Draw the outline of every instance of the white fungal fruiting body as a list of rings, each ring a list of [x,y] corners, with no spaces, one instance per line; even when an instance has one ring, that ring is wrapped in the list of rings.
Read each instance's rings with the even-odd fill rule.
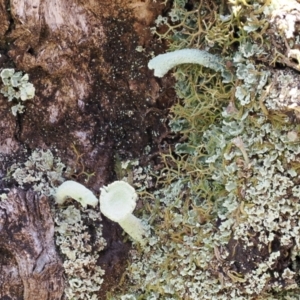
[[[144,244],[143,236],[145,235],[145,231],[141,222],[141,220],[136,217],[132,214],[130,214],[126,216],[126,218],[119,220],[119,224],[127,234],[131,236],[134,240],[142,244]]]
[[[137,199],[137,195],[134,188],[127,183],[123,181],[116,181],[102,188],[101,187],[100,204],[100,209],[103,214],[104,215],[111,220],[118,223],[122,227],[124,231],[132,237],[132,238],[140,243],[144,244],[143,235],[146,234],[140,219],[136,218],[132,213],[135,208]]]
[[[221,59],[218,57],[205,51],[200,50],[196,49],[183,49],[181,50],[176,50],[176,51],[158,55],[149,61],[148,65],[149,69],[154,69],[154,75],[158,77],[162,77],[170,70],[177,65],[187,63],[199,64],[212,69],[216,71],[222,71],[224,68],[221,63]]]
[[[98,204],[98,200],[92,192],[80,183],[73,181],[69,180],[71,181],[66,181],[59,186],[56,191],[55,196],[56,202],[59,204],[63,204],[68,197],[74,199],[80,203],[83,207],[90,205],[94,207]]]

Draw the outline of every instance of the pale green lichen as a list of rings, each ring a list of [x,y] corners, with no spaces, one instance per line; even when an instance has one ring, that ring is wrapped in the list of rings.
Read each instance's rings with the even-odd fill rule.
[[[231,53],[226,59],[236,79],[225,85],[220,75],[193,65],[180,65],[175,73],[177,95],[183,100],[171,109],[172,117],[170,125],[174,132],[182,132],[184,143],[178,143],[175,148],[176,153],[162,154],[163,167],[157,181],[158,190],[153,193],[154,198],[144,199],[148,208],[143,215],[150,221],[148,246],[141,252],[131,250],[131,259],[126,276],[132,285],[124,287],[123,294],[108,299],[176,299],[253,300],[298,300],[299,257],[300,249],[299,186],[300,162],[299,125],[290,123],[292,118],[299,118],[297,75],[289,70],[277,70],[272,68],[268,49],[270,38],[265,34],[267,26],[263,17],[264,4],[248,4],[243,1],[231,1],[232,15],[219,18],[212,14],[208,3],[195,4],[192,10],[184,10],[185,1],[174,0],[171,17],[175,16],[177,24],[167,23],[167,34],[159,34],[160,38],[169,38],[172,50],[189,47],[196,48],[213,48],[214,52]],[[196,20],[206,20],[205,30]],[[235,27],[235,35],[231,35],[230,30]]]
[[[65,164],[61,162],[60,158],[56,158],[53,154],[49,149],[45,151],[38,149],[34,150],[25,163],[16,163],[11,166],[9,170],[9,174],[19,185],[19,187],[23,187],[27,184],[31,184],[34,191],[42,193],[48,196],[55,194],[55,188],[65,180],[63,175],[69,173],[69,168],[67,168]]]
[[[56,243],[62,253],[65,257],[63,265],[67,276],[65,292],[67,299],[86,300],[96,300],[103,281],[104,271],[101,267],[97,265],[98,254],[107,245],[102,235],[102,225],[98,225],[93,228],[94,235],[91,237],[91,226],[84,225],[86,219],[90,219],[97,222],[101,221],[100,213],[94,210],[82,209],[78,209],[71,205],[69,207],[56,209],[55,214],[55,229]]]
[[[55,241],[61,254],[63,255],[63,266],[65,271],[66,279],[65,295],[67,300],[96,300],[103,281],[104,271],[97,263],[100,251],[106,246],[106,242],[102,236],[102,229],[100,212],[94,209],[87,209],[83,207],[77,208],[73,205],[66,206],[60,205],[61,207],[53,206],[52,209],[55,225]],[[74,188],[74,184],[68,185],[69,181],[65,181],[65,177],[69,176],[70,170],[59,158],[54,156],[50,150],[44,151],[36,148],[24,163],[15,163],[10,168],[7,178],[16,181],[19,187],[26,188],[30,186],[37,192],[49,196],[56,196],[57,187],[63,182],[66,182],[65,188],[60,195],[63,202],[65,195],[68,195],[68,188]],[[83,202],[83,204],[90,204],[95,206],[99,201],[90,191],[83,187],[83,193],[80,194],[88,196],[87,202]],[[0,198],[7,197],[3,193]],[[78,190],[78,183],[75,184]],[[72,193],[77,191],[72,189]],[[85,225],[89,222],[89,226]]]
[[[15,69],[3,69],[0,74],[0,76],[4,85],[0,92],[6,97],[7,97],[9,102],[15,99],[19,102],[11,108],[14,116],[18,113],[23,113],[25,106],[23,105],[23,101],[34,98],[35,93],[35,89],[32,83],[28,82],[29,78],[28,74],[24,74],[24,76],[22,72],[15,72]]]

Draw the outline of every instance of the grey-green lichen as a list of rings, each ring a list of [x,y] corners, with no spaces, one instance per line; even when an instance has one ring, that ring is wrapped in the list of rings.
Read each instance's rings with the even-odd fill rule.
[[[110,299],[180,299],[295,300],[299,298],[300,210],[300,152],[297,73],[291,70],[273,68],[275,62],[289,62],[273,48],[271,52],[272,37],[267,34],[266,6],[263,2],[250,4],[243,1],[231,1],[230,15],[220,2],[220,11],[214,15],[215,10],[208,2],[195,4],[193,9],[185,10],[185,1],[175,0],[170,15],[171,21],[165,17],[159,20],[167,29],[164,34],[158,33],[159,37],[169,39],[171,50],[190,47],[208,49],[226,56],[228,69],[234,74],[233,82],[225,83],[221,75],[194,65],[181,65],[174,73],[176,80],[176,93],[183,100],[171,109],[172,117],[170,124],[172,131],[183,134],[183,141],[175,146],[175,156],[172,152],[162,155],[163,168],[157,178],[158,189],[144,201],[147,208],[143,217],[149,220],[149,244],[141,251],[131,250],[131,258],[126,275],[131,287],[126,286],[119,296],[111,295]],[[298,30],[294,27],[293,38],[297,41]],[[284,21],[271,24],[274,28]],[[300,13],[295,7],[293,14]]]
[[[49,149],[45,151],[36,148],[28,158],[26,162],[22,163],[16,163],[11,166],[8,173],[9,177],[11,176],[18,183],[20,187],[30,184],[34,191],[42,193],[48,196],[55,194],[55,188],[59,185],[65,180],[64,177],[69,171],[65,164],[61,162],[60,158],[55,157]]]
[[[15,72],[15,69],[10,68],[6,69],[3,69],[0,74],[4,87],[1,88],[0,92],[6,97],[7,97],[9,102],[15,99],[19,102],[11,108],[13,114],[15,117],[17,113],[23,113],[25,106],[23,105],[23,101],[34,98],[35,93],[35,89],[32,83],[28,82],[29,78],[28,74],[24,74],[24,76],[22,72]]]
[[[98,206],[94,209],[87,209],[81,206],[77,209],[74,205],[62,206],[58,207],[51,201],[55,225],[55,241],[58,248],[63,257],[63,266],[65,271],[66,279],[65,295],[67,300],[96,300],[103,281],[104,271],[97,263],[99,255],[106,245],[106,242],[102,236],[102,221]],[[62,162],[60,158],[54,156],[50,150],[45,150],[35,149],[24,163],[15,163],[9,169],[7,176],[7,180],[15,180],[20,187],[25,188],[32,187],[34,191],[46,195],[50,197],[55,195],[57,187],[61,185],[70,174],[70,169]],[[7,196],[2,193],[1,198]],[[94,196],[97,203],[98,201]],[[93,202],[92,204],[98,204]]]
[[[56,209],[55,214],[55,229],[56,243],[62,253],[65,257],[63,265],[67,276],[65,292],[67,299],[86,300],[97,300],[97,292],[101,289],[101,285],[103,281],[104,271],[97,263],[100,251],[104,249],[106,243],[102,235],[102,225],[94,226],[94,237],[91,236],[91,230],[88,226],[84,225],[84,220],[89,220],[100,222],[101,220],[100,212],[90,209],[86,209],[82,208],[78,209],[71,205],[63,208]]]

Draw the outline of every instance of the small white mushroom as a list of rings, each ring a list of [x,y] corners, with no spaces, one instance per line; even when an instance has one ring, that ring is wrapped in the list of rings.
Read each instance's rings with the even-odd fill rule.
[[[225,71],[221,61],[219,57],[202,50],[194,49],[183,49],[170,52],[161,54],[151,59],[148,64],[148,69],[154,69],[154,75],[158,77],[162,77],[170,70],[174,67],[180,64],[185,64],[190,63],[195,64],[199,64],[212,69],[216,71]]]
[[[136,206],[136,202],[138,197],[136,193],[134,188],[127,183],[123,181],[116,181],[102,188],[101,187],[100,204],[100,209],[103,215],[104,215],[111,220],[118,223],[122,227],[124,231],[128,234],[136,241],[144,245],[143,235],[146,233],[140,219],[136,218],[132,213]]]
[[[69,180],[71,181],[66,181],[61,184],[56,190],[55,197],[56,202],[59,204],[63,204],[68,197],[74,199],[80,203],[83,207],[90,205],[94,207],[98,204],[98,200],[92,192],[80,183],[73,181]]]

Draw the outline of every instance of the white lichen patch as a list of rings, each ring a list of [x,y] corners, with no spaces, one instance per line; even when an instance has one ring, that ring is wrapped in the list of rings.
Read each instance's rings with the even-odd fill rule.
[[[286,69],[288,70],[283,70],[273,71],[271,77],[272,79],[270,84],[266,90],[266,94],[264,102],[266,106],[269,110],[289,110],[294,112],[298,116],[300,113],[300,99],[299,101],[300,91],[298,81],[294,79],[299,75],[295,71]]]
[[[297,24],[300,20],[300,4],[295,0],[279,1],[281,0],[271,0],[268,6],[265,7],[264,11],[267,16],[271,15],[271,23],[273,23],[277,30],[279,34],[283,34],[287,39],[294,37],[294,34],[296,30]]]
[[[32,83],[28,82],[29,80],[29,75],[21,72],[17,72],[13,69],[2,69],[0,76],[2,80],[3,86],[0,91],[5,97],[7,97],[9,102],[13,100],[13,99],[17,99],[18,103],[11,108],[13,115],[15,116],[19,113],[23,113],[25,108],[24,101],[34,98],[35,94],[35,89]]]
[[[8,174],[16,180],[20,187],[24,187],[26,184],[30,184],[34,191],[39,192],[47,196],[54,195],[56,187],[64,181],[63,174],[69,170],[66,165],[61,162],[60,158],[56,158],[49,149],[46,151],[40,150],[36,149],[38,150],[34,150],[25,163],[16,163],[11,166]]]
[[[133,186],[137,190],[135,191],[140,192],[144,191],[152,186],[154,181],[153,176],[149,175],[152,171],[150,166],[143,166],[145,167],[140,166],[140,164],[138,160],[125,160],[127,161],[122,161],[120,162],[121,176],[120,180],[127,182]]]
[[[203,228],[196,226],[197,221],[197,215],[188,213],[184,206],[184,202],[179,201],[174,208],[174,200],[180,197],[179,193],[185,188],[180,181],[175,184],[156,194],[160,202],[161,216],[166,215],[165,220],[161,220],[161,226],[157,226],[151,227],[152,235],[149,239],[149,243],[145,249],[142,258],[136,252],[132,251],[132,262],[128,269],[133,285],[139,287],[134,293],[125,295],[120,299],[138,299],[142,294],[144,299],[197,299],[201,290],[211,290],[211,294],[201,294],[201,299],[212,299],[211,295],[219,292],[221,288],[217,283],[217,279],[208,280],[209,272],[205,271],[213,257],[213,253],[207,248],[203,247],[203,244],[212,242],[213,238],[213,229],[210,225]],[[205,230],[207,238],[203,243],[197,236],[200,230]],[[173,222],[168,222],[167,217],[175,221]],[[188,234],[181,234],[184,230]]]
[[[213,172],[212,177],[214,184],[224,186],[227,193],[222,197],[218,198],[211,212],[221,222],[217,227],[214,221],[201,224],[201,215],[205,208],[205,200],[200,206],[196,206],[197,200],[189,190],[187,179],[183,177],[162,190],[153,194],[160,205],[151,207],[156,214],[156,221],[150,228],[149,241],[142,254],[133,251],[128,273],[133,286],[137,287],[120,298],[123,299],[198,299],[200,294],[202,299],[254,299],[278,299],[267,292],[273,290],[287,290],[297,288],[296,280],[299,272],[292,268],[292,260],[286,264],[291,265],[278,270],[278,262],[284,260],[283,256],[291,252],[295,260],[300,250],[300,205],[299,201],[300,193],[298,186],[300,175],[293,165],[300,162],[300,144],[289,142],[288,135],[292,127],[288,123],[279,129],[274,127],[264,116],[258,116],[252,124],[253,118],[247,114],[237,121],[226,116],[220,126],[213,126],[203,135],[203,142],[207,147],[208,154],[206,160]],[[239,273],[231,266],[237,261],[227,243],[231,238],[241,242],[247,253],[256,248],[258,252],[268,248],[267,254],[261,255],[251,270],[246,268],[244,273]],[[249,160],[247,165],[238,144],[231,143],[234,138],[241,140]],[[297,299],[291,291],[288,296],[280,299]],[[211,144],[219,146],[209,148]],[[281,248],[275,249],[277,243]],[[277,270],[275,279],[274,270]]]
[[[85,220],[90,219],[94,221],[100,221],[101,219],[100,213],[93,210],[89,210],[81,208],[80,210],[71,205],[66,208],[61,208],[56,211],[55,223],[56,243],[65,258],[63,265],[67,276],[65,293],[68,299],[84,300],[97,299],[97,293],[100,289],[103,281],[104,271],[101,267],[97,265],[98,254],[107,245],[102,235],[102,224],[94,228],[94,236],[92,237],[90,233],[90,228],[83,224]]]
[[[81,207],[78,210],[74,205],[64,206],[60,205],[60,207],[52,207],[55,225],[55,241],[63,258],[63,265],[66,277],[65,297],[69,300],[96,300],[103,281],[104,271],[98,264],[99,253],[105,248],[106,242],[102,236],[101,214],[98,210]],[[33,151],[25,163],[15,163],[10,167],[8,177],[14,178],[21,188],[25,188],[32,187],[35,191],[48,196],[54,196],[57,188],[63,182],[70,171],[61,161],[60,158],[54,156],[50,150],[45,151],[37,149]],[[88,202],[88,204],[96,205],[98,201],[93,195],[92,202]],[[0,198],[5,199],[5,194],[1,194]],[[88,198],[92,193],[88,190]]]

